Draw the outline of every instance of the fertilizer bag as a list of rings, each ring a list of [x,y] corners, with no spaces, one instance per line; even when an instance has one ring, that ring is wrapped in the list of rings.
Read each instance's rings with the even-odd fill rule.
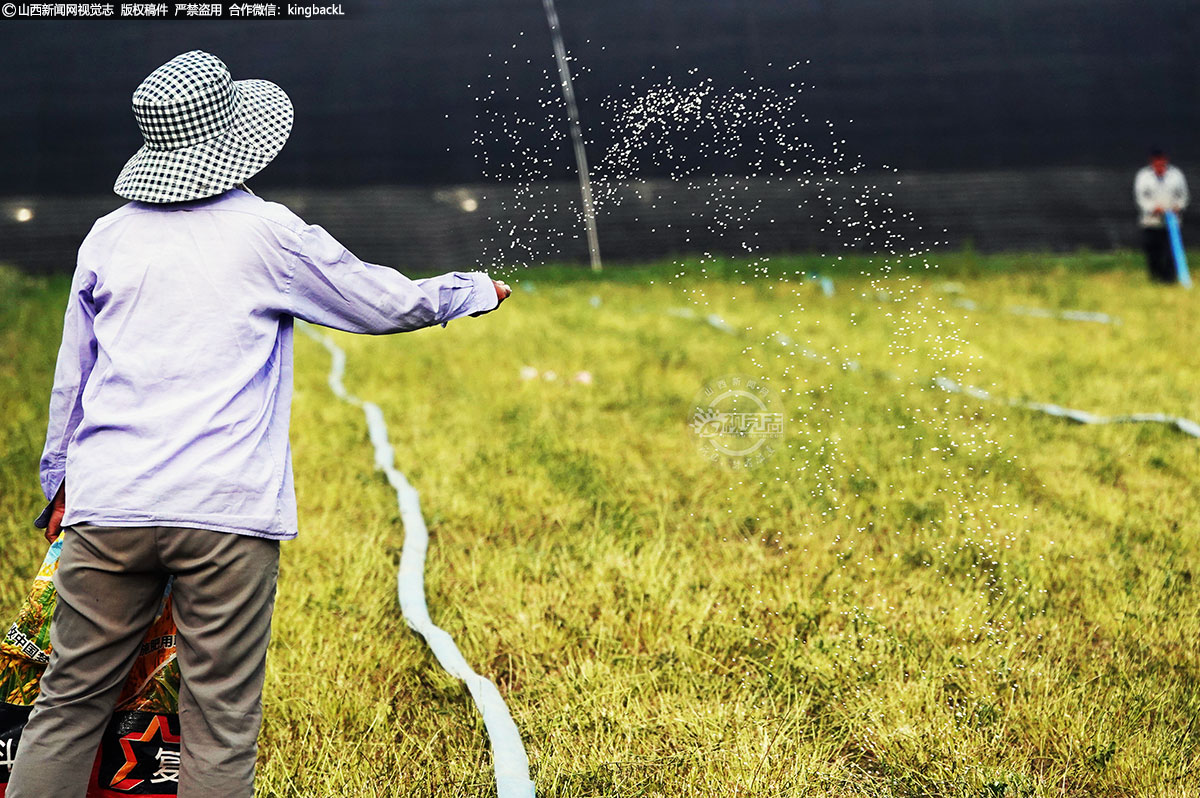
[[[143,639],[142,645],[99,746],[87,794],[88,798],[176,796],[179,772],[178,690],[180,681],[175,644],[176,629],[171,610],[171,586],[168,582],[157,616]],[[38,693],[39,681],[50,655],[50,626],[56,601],[53,579],[63,542],[61,537],[50,546],[23,606],[0,643],[0,798],[4,796],[22,731]]]

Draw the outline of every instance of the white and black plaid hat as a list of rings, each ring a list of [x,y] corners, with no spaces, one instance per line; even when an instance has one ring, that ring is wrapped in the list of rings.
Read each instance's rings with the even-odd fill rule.
[[[287,94],[278,86],[266,80],[232,80],[228,68],[219,58],[198,49],[175,57],[148,76],[133,94],[133,111],[146,144],[126,163],[115,183],[114,192],[127,199],[151,203],[164,203],[198,199],[222,193],[262,170],[284,146],[293,124],[293,109]]]

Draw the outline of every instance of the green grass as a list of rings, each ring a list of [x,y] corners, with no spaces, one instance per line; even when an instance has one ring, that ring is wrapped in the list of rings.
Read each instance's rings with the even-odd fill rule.
[[[397,337],[334,336],[348,354],[347,388],[385,410],[399,466],[419,490],[432,538],[426,581],[430,611],[478,671],[497,682],[523,735],[540,796],[1200,796],[1200,442],[1162,425],[1085,426],[931,389],[931,377],[944,372],[994,392],[1106,413],[1161,411],[1200,420],[1197,295],[1147,284],[1135,254],[984,256],[967,252],[933,256],[941,271],[886,275],[863,257],[778,259],[756,280],[745,262],[674,265],[617,268],[600,276],[568,266],[517,275],[517,293],[498,314]],[[486,735],[464,687],[444,674],[398,613],[394,583],[402,536],[394,497],[373,465],[361,412],[334,399],[325,383],[329,357],[316,343],[299,336],[292,437],[302,535],[284,546],[260,746],[260,796],[489,796],[495,789]],[[15,611],[45,547],[28,522],[40,507],[35,475],[67,281],[35,281],[0,271],[0,544],[0,618]],[[793,414],[781,452],[750,470],[705,462],[685,423],[692,398],[706,380],[734,371],[766,376]],[[1105,311],[1122,317],[1118,327],[1005,314],[1016,304]],[[779,329],[810,349],[863,364],[853,372],[794,355],[765,336]],[[791,272],[834,274],[838,293],[826,298],[814,283],[776,279]],[[951,304],[942,282],[952,278],[982,310],[967,313]],[[557,381],[519,379],[525,365],[557,372]],[[731,336],[702,321],[710,311],[744,332]],[[590,387],[568,380],[581,369],[595,375]],[[664,311],[688,305],[700,314],[686,319]]]

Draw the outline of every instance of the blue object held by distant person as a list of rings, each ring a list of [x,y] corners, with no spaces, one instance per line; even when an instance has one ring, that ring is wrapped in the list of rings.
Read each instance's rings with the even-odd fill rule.
[[[1192,284],[1186,258],[1186,254],[1184,249],[1177,215],[1172,211],[1167,211],[1164,215],[1176,269],[1178,282],[1186,288],[1191,288]]]

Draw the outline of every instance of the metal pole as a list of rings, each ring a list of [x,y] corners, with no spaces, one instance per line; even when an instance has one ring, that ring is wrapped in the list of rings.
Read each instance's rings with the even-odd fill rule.
[[[592,270],[597,272],[602,270],[593,199],[585,149],[573,85],[554,0],[542,0],[552,36],[562,91],[567,108],[570,131],[577,166],[591,266]]]

